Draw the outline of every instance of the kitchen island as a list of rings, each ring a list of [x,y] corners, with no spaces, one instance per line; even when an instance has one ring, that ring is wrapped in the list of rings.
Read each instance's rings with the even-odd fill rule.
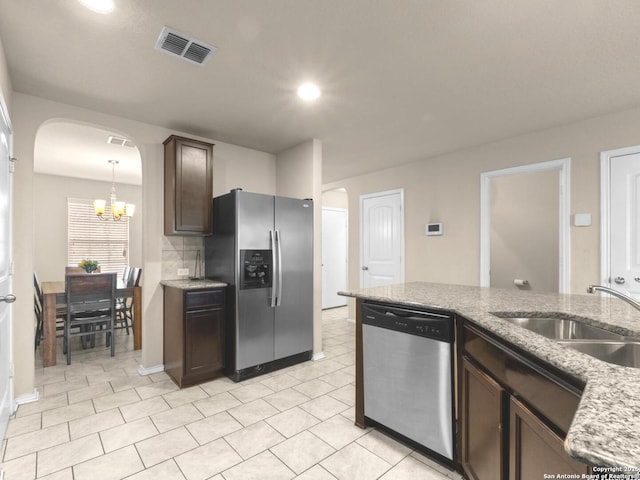
[[[491,313],[496,312],[513,316],[561,316],[578,317],[581,321],[630,337],[640,338],[640,312],[618,299],[606,296],[555,294],[540,294],[493,288],[415,282],[403,284],[369,288],[340,294],[358,299],[405,306],[446,310],[477,325],[483,329],[583,384],[584,388],[577,410],[566,435],[563,448],[573,458],[590,465],[636,468],[640,467],[640,369],[623,367],[604,362],[513,324]]]

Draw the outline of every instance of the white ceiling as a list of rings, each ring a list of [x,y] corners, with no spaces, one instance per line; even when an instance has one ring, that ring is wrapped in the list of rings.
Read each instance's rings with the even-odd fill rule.
[[[231,143],[275,153],[313,137],[323,141],[324,182],[563,124],[640,105],[640,2],[636,0],[374,0],[117,0],[114,14],[98,15],[73,0],[0,0],[0,29],[14,90]],[[165,25],[219,48],[204,66],[196,66],[153,49],[158,36]],[[323,96],[313,105],[304,104],[294,96],[299,82],[314,79],[323,90]]]
[[[50,121],[39,128],[34,149],[34,171],[40,173],[112,182],[115,175],[115,182],[141,185],[142,181],[141,166],[139,151],[136,146],[123,146],[106,143],[109,136],[124,138],[122,134],[86,125],[64,121]],[[108,160],[114,160],[118,162],[114,168]]]

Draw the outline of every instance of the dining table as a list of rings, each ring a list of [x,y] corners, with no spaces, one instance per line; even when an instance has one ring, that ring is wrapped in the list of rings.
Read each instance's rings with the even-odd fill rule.
[[[43,336],[42,361],[44,367],[56,365],[57,346],[56,337],[56,306],[64,306],[66,303],[65,281],[45,281],[41,283],[43,298]],[[141,334],[142,326],[142,290],[140,286],[127,287],[121,279],[118,279],[118,283],[116,289],[116,298],[133,298],[133,340],[134,350],[140,350],[142,345],[142,338]]]

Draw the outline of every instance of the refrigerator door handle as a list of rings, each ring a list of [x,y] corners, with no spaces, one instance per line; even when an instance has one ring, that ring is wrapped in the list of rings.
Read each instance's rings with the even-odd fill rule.
[[[275,231],[273,230],[269,230],[272,259],[272,281],[271,296],[271,300],[270,307],[277,307],[277,290],[276,286],[277,278],[279,274],[276,261],[276,246]]]
[[[278,285],[276,306],[281,306],[282,294],[283,275],[282,268],[282,252],[281,245],[280,230],[275,230],[275,235],[277,247],[277,255]]]

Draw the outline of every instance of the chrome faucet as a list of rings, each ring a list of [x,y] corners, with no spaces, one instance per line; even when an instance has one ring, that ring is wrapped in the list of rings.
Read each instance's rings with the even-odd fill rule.
[[[640,311],[640,302],[639,302],[630,296],[608,287],[597,285],[588,285],[587,288],[587,292],[592,294],[598,291],[602,291],[614,296],[626,302],[631,305],[635,308]]]

